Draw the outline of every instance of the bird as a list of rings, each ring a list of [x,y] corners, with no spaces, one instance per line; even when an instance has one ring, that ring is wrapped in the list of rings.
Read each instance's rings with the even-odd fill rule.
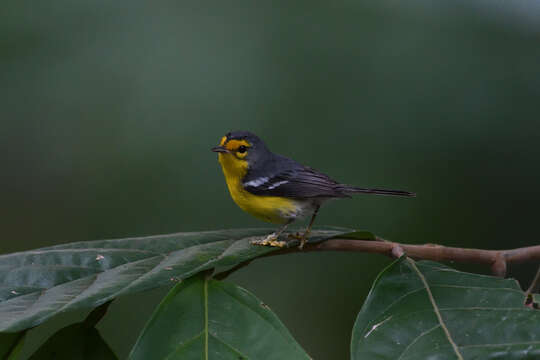
[[[257,135],[247,131],[232,131],[223,136],[218,145],[210,149],[218,154],[218,160],[221,166],[230,195],[236,204],[244,211],[264,221],[281,225],[276,231],[261,239],[253,240],[251,244],[258,245],[280,247],[287,247],[289,241],[278,240],[280,236],[293,221],[311,215],[311,219],[304,233],[289,234],[288,237],[299,240],[299,249],[303,248],[311,231],[313,224],[321,206],[330,199],[349,198],[355,194],[370,194],[413,197],[417,194],[407,191],[357,187],[341,183],[310,167],[303,165],[292,159],[273,153]]]

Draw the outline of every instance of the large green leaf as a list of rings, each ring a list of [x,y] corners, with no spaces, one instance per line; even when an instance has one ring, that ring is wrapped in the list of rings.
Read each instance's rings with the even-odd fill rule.
[[[208,359],[224,360],[231,359],[280,359],[309,359],[309,357],[295,341],[277,317],[268,307],[249,292],[233,284],[210,279],[203,274],[199,274],[174,287],[158,307],[139,338],[130,355],[132,360],[161,359],[173,360]]]
[[[0,256],[0,330],[13,332],[32,327],[60,312],[74,309],[95,307],[115,297],[152,288],[183,279],[210,268],[230,268],[244,261],[277,250],[275,248],[250,245],[250,240],[268,234],[269,229],[244,229],[176,234],[134,238],[73,243]],[[342,234],[348,230],[329,229],[313,231],[310,242],[319,241]]]
[[[524,295],[516,281],[512,280],[461,272],[435,262],[423,261],[416,263],[407,258],[403,257],[394,262],[379,275],[358,316],[354,326],[351,345],[352,359],[393,360],[433,359],[540,359],[540,311],[524,307]]]

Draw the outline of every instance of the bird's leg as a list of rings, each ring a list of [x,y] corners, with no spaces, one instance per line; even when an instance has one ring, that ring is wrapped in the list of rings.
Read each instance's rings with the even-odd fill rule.
[[[300,235],[301,234],[289,235],[289,236],[297,239],[301,242],[300,243],[298,247],[300,249],[302,249],[307,241],[308,235],[310,234],[311,228],[313,224],[320,207],[320,205],[317,205],[313,213],[312,217],[308,226],[304,233]]]
[[[278,227],[277,231],[267,236],[263,239],[257,240],[253,240],[252,239],[251,244],[256,245],[268,246],[279,247],[286,247],[287,243],[286,241],[279,241],[278,239],[281,234],[292,221],[289,221],[279,228]]]

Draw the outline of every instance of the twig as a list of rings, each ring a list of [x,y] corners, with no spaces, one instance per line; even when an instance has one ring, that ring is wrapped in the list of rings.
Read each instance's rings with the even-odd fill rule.
[[[528,289],[526,293],[529,294],[534,293],[538,288],[540,284],[540,267],[539,267],[535,276]]]
[[[507,264],[540,261],[540,245],[504,250],[491,250],[449,247],[431,244],[417,245],[396,243],[379,238],[375,241],[371,240],[363,240],[334,238],[318,243],[307,243],[303,250],[294,247],[282,249],[266,254],[260,257],[275,256],[290,253],[320,251],[335,251],[376,253],[385,255],[391,257],[399,256],[403,252],[413,259],[417,259],[439,261],[449,261],[467,263],[485,264],[491,266],[492,272],[498,276],[505,276]],[[248,264],[242,263],[235,267],[217,275],[223,278],[231,273]]]
[[[533,293],[537,290],[540,285],[540,267],[539,267],[535,276],[529,287],[525,293],[525,305],[532,308],[537,309],[538,309],[539,305],[539,304],[534,302]]]

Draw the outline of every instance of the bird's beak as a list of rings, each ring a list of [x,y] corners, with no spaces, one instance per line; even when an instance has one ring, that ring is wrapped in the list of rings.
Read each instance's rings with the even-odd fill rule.
[[[211,149],[211,151],[221,153],[229,153],[230,151],[222,146],[216,146]]]

